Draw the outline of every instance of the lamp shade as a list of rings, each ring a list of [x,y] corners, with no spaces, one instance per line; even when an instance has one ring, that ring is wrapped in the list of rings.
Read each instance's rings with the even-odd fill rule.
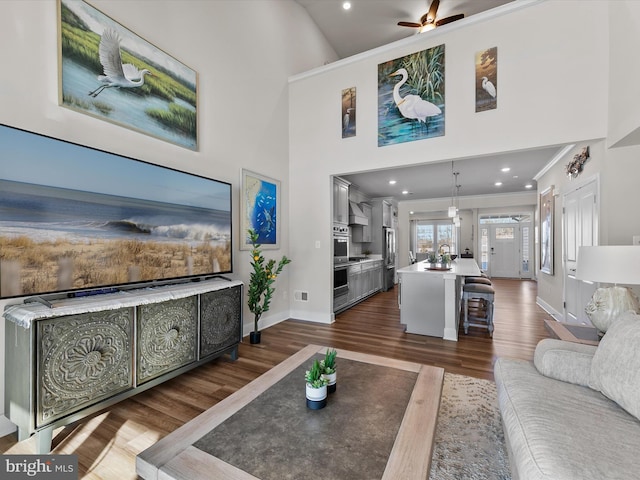
[[[623,245],[625,246],[581,246],[578,251],[576,279],[604,283],[631,285],[640,285],[640,246]]]

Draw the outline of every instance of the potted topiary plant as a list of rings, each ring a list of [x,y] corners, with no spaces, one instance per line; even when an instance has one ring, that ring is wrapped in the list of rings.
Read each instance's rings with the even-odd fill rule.
[[[327,380],[323,375],[323,370],[317,358],[313,363],[310,369],[305,372],[306,388],[306,403],[308,408],[313,409],[320,409],[326,407],[327,391]]]
[[[291,260],[284,256],[277,262],[273,259],[266,261],[261,251],[261,245],[257,243],[258,235],[253,229],[249,229],[248,232],[252,245],[251,256],[252,259],[251,264],[253,271],[251,271],[248,292],[248,305],[250,310],[254,315],[254,330],[250,335],[250,343],[255,344],[260,343],[261,333],[258,328],[258,323],[262,314],[269,310],[270,303],[275,289],[273,285],[277,277],[283,269]]]
[[[327,380],[327,389],[328,393],[332,393],[336,391],[337,383],[336,361],[337,351],[334,349],[327,349],[324,359],[320,361],[320,365],[323,371],[323,375]]]

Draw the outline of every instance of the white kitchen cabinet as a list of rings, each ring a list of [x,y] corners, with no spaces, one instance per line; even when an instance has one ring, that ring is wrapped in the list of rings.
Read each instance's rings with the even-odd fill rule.
[[[333,184],[333,220],[334,224],[339,224],[348,225],[349,217],[349,183],[343,180],[338,177],[334,177]]]

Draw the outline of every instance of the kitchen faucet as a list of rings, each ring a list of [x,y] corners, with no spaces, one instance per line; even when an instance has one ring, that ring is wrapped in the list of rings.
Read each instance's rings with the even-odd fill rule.
[[[440,253],[442,254],[446,253],[450,253],[450,245],[446,244],[441,244],[440,247]],[[444,252],[444,247],[447,247],[447,252]]]

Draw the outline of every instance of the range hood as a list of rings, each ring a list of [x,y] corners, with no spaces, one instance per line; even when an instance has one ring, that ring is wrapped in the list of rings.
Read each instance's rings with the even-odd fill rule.
[[[357,203],[350,201],[349,204],[349,224],[352,225],[364,225],[364,226],[368,225],[368,219],[363,212]]]

